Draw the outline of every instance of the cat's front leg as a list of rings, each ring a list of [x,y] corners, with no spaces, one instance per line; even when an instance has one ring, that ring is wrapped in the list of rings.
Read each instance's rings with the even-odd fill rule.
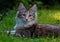
[[[17,29],[15,35],[18,37],[22,37],[22,30],[21,29]]]
[[[31,34],[30,30],[26,30],[28,29],[26,28],[22,29],[17,29],[16,32],[16,36],[21,37],[30,37],[31,35]]]

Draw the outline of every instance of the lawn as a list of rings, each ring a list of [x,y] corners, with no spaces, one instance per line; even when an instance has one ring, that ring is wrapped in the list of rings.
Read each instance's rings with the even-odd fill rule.
[[[49,37],[45,37],[33,38],[22,38],[14,37],[10,35],[11,36],[8,36],[2,31],[7,30],[13,30],[13,28],[16,23],[15,18],[17,10],[18,9],[14,9],[9,11],[8,10],[7,16],[3,17],[3,19],[4,20],[0,21],[0,42],[60,42],[60,36],[56,38],[53,37],[55,36]],[[50,10],[42,9],[44,10],[39,10],[37,11],[38,19],[37,18],[38,23],[47,24],[56,24],[60,25],[60,10],[54,10],[48,9]],[[55,14],[56,14],[56,15],[55,16]]]

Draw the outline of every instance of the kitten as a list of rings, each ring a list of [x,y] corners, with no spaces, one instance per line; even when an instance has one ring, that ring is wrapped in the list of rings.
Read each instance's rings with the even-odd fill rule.
[[[29,37],[33,37],[46,36],[46,35],[49,36],[49,35],[52,36],[54,32],[55,37],[56,36],[60,33],[60,26],[52,24],[38,24],[37,21],[37,13],[36,12],[37,8],[35,4],[32,8],[31,8],[28,10],[26,9],[22,3],[20,3],[19,8],[16,15],[16,25],[14,26],[14,30],[8,31],[7,32],[8,36],[9,34],[14,35],[21,37],[21,36],[24,37],[22,36]],[[37,23],[37,24],[36,25],[36,23]]]
[[[7,31],[7,34],[9,34],[9,33],[13,35],[15,34],[17,29],[22,29],[31,27],[32,25],[37,23],[37,15],[36,11],[37,9],[36,5],[35,5],[29,9],[28,10],[24,7],[23,3],[20,3],[19,6],[16,16],[16,25],[14,26],[14,30],[10,31]],[[19,34],[18,33],[18,35],[19,35]]]

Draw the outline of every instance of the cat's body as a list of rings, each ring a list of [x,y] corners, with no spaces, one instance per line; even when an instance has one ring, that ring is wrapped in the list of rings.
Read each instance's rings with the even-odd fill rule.
[[[48,24],[36,24],[34,25],[29,28],[21,29],[17,29],[16,33],[17,33],[20,34],[18,36],[21,37],[19,36],[21,34],[22,37],[26,36],[24,37],[33,37],[46,36],[50,36],[50,38],[53,34],[56,38],[60,33],[60,26],[56,25]],[[23,35],[24,35],[25,36],[23,36]]]
[[[46,24],[37,24],[33,34],[33,37],[46,36],[50,36],[50,37],[54,35],[54,37],[58,37],[56,36],[60,35],[60,26],[58,25]]]

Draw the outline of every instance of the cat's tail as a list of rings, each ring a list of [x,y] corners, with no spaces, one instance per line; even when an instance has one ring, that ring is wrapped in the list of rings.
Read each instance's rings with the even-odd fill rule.
[[[5,29],[4,33],[5,31],[5,34],[9,35],[7,36],[11,35],[15,35],[16,31],[17,30],[13,30],[9,31],[11,30],[6,31]]]

